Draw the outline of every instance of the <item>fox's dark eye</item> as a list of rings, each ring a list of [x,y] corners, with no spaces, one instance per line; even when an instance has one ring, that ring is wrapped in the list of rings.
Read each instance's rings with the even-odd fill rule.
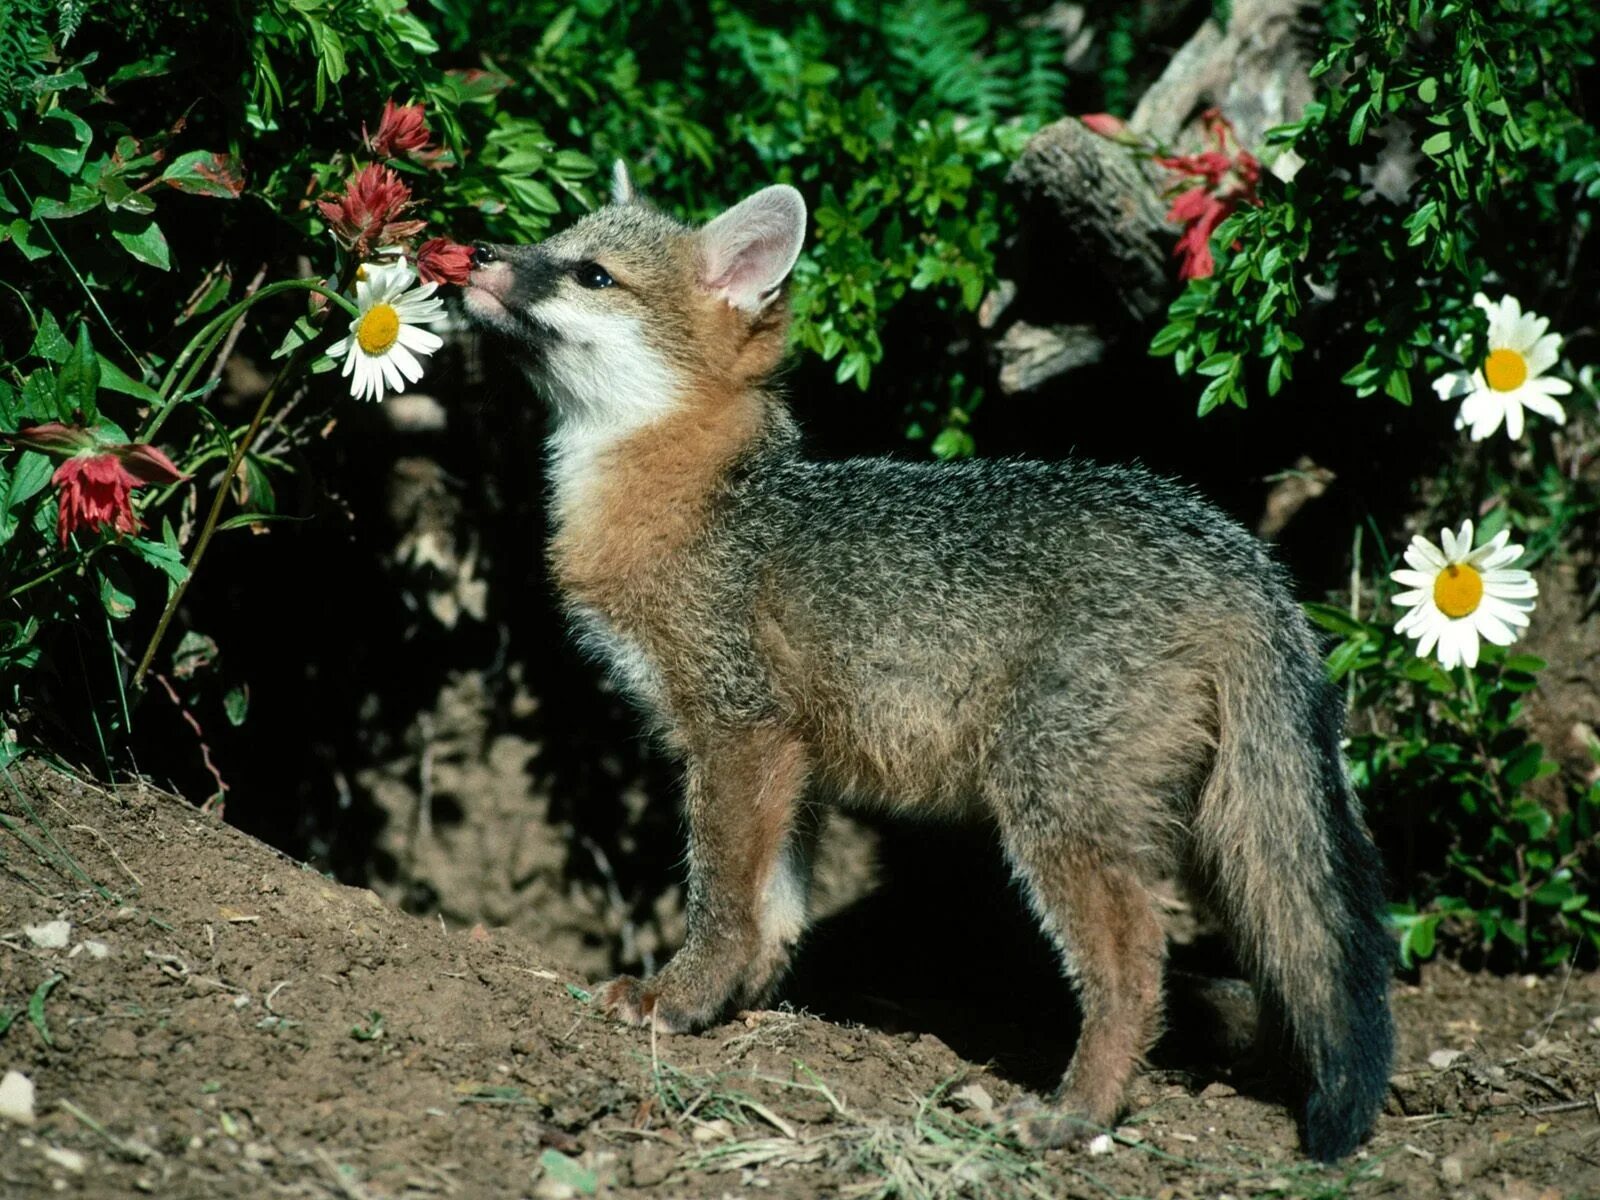
[[[602,267],[594,262],[585,262],[577,265],[573,271],[576,280],[583,287],[589,289],[599,289],[611,287],[615,282],[611,275]]]

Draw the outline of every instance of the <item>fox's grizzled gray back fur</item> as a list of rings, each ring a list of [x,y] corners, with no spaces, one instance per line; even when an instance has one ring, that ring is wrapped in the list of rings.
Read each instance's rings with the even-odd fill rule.
[[[690,871],[688,940],[660,976],[614,981],[602,994],[608,1012],[670,1029],[693,1030],[771,994],[803,929],[810,857],[826,802],[988,819],[1079,990],[1085,1025],[1053,1115],[1024,1120],[1024,1132],[1048,1141],[1117,1116],[1129,1076],[1160,1030],[1163,935],[1147,885],[1157,873],[1181,872],[1216,899],[1302,1079],[1304,1143],[1319,1158],[1344,1155],[1365,1135],[1385,1091],[1392,1041],[1377,865],[1339,759],[1342,711],[1284,574],[1255,539],[1187,488],[1134,467],[1014,461],[947,463],[806,460],[788,409],[767,382],[782,353],[787,317],[781,286],[802,241],[805,208],[793,188],[767,188],[696,230],[641,205],[622,172],[613,204],[538,247],[484,247],[467,308],[522,348],[528,374],[552,402],[552,563],[577,633],[606,663],[685,764]]]

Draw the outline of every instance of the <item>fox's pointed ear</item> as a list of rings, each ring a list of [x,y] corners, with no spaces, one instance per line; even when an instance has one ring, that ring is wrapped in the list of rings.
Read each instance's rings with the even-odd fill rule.
[[[744,312],[757,313],[769,304],[797,260],[805,237],[806,206],[798,190],[786,185],[774,185],[761,190],[714,218],[700,230],[704,285]]]
[[[632,204],[637,197],[632,180],[625,162],[619,158],[614,161],[611,177],[611,203],[618,206]]]

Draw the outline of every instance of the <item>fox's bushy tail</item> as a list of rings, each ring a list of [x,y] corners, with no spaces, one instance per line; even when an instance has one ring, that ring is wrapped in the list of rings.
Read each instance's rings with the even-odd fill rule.
[[[1233,658],[1219,674],[1219,740],[1212,774],[1201,796],[1195,823],[1196,848],[1259,993],[1263,1028],[1286,1038],[1304,1094],[1300,1131],[1307,1154],[1327,1162],[1353,1151],[1369,1131],[1387,1092],[1394,1042],[1388,992],[1394,952],[1381,920],[1382,892],[1380,862],[1360,818],[1341,758],[1343,707],[1337,692],[1326,680],[1305,620],[1294,610],[1271,643],[1265,640]]]

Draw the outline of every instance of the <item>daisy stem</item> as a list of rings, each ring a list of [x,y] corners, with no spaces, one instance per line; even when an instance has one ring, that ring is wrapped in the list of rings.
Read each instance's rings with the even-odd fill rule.
[[[295,346],[263,395],[247,429],[234,447],[205,521],[186,564],[186,575],[173,589],[135,671],[132,685],[141,687],[160,644],[212,538],[240,466],[261,429],[270,407],[285,384],[297,374],[314,340],[310,336]],[[168,392],[180,363],[206,334],[213,347],[224,336],[229,324],[254,303],[275,292],[296,288],[319,292],[348,309],[355,309],[343,294],[355,269],[353,263],[336,289],[330,289],[315,280],[290,280],[263,288],[209,323],[174,364],[162,392],[167,402],[145,434],[146,440],[175,405],[170,396],[181,394],[205,360],[206,354],[195,356],[183,383],[176,392]]]
[[[270,284],[238,302],[210,321],[193,337],[172,364],[160,388],[161,406],[152,413],[137,440],[148,442],[180,402],[205,362],[226,337],[233,324],[256,302],[288,290],[310,291],[320,294],[341,305],[353,316],[359,316],[359,309],[339,292],[313,279],[293,279]]]
[[[87,553],[81,553],[61,563],[6,592],[3,598],[10,599],[35,587],[68,570],[82,565],[93,553],[92,549]]]

